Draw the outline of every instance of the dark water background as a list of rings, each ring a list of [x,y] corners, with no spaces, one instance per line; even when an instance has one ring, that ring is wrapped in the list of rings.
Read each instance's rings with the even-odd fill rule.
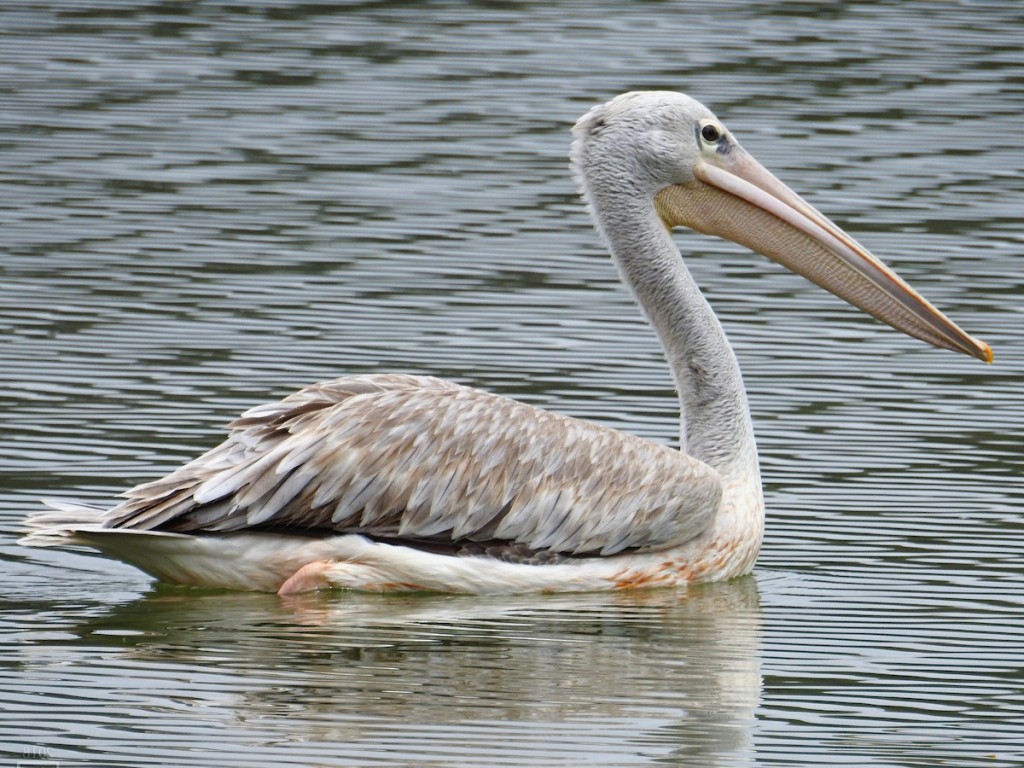
[[[81,766],[194,765],[447,766],[680,765],[1016,766],[1024,763],[1024,300],[1024,6],[1015,2],[194,3],[178,2],[2,2],[0,13],[0,745],[3,764]],[[130,567],[78,554],[17,548],[19,522],[45,495],[104,502],[125,486],[157,476],[219,441],[221,426],[244,408],[341,374],[397,370],[442,375],[669,443],[675,436],[674,400],[663,360],[591,229],[567,174],[568,126],[590,105],[633,87],[683,89],[711,106],[755,156],[881,256],[997,353],[991,367],[904,339],[781,269],[730,244],[681,233],[679,242],[736,346],[751,397],[767,495],[769,530],[754,577],[680,592],[505,599],[331,594],[290,598],[158,588]]]

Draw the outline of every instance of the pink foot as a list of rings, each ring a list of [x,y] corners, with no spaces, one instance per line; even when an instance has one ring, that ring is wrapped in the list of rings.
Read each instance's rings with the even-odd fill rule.
[[[308,563],[301,567],[282,584],[278,591],[279,596],[311,591],[330,586],[325,576],[325,570],[331,563],[325,559]]]

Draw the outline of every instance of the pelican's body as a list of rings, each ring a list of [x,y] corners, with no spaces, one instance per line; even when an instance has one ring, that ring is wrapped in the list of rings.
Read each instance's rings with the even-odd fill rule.
[[[478,593],[619,589],[726,579],[752,570],[764,529],[764,509],[752,426],[739,368],[720,325],[684,265],[669,232],[677,224],[733,239],[795,270],[897,328],[933,344],[991,360],[989,347],[965,334],[870,254],[756,163],[704,106],[680,93],[627,93],[588,112],[574,128],[573,165],[580,188],[623,276],[660,338],[678,390],[681,414],[680,450],[431,377],[396,375],[357,376],[311,386],[277,403],[252,409],[235,422],[226,442],[160,480],[136,487],[109,512],[64,502],[30,520],[29,544],[79,543],[118,557],[167,582],[228,588],[292,592],[328,586],[374,591],[421,590]]]

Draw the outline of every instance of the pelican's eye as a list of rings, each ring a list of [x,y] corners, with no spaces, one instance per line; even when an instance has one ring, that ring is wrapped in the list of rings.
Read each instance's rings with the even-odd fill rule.
[[[700,130],[700,135],[706,142],[713,143],[717,142],[721,138],[722,133],[716,125],[712,123],[705,123]]]

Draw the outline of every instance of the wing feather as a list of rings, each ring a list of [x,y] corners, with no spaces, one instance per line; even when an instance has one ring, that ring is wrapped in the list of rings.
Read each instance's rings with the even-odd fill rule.
[[[696,459],[640,438],[430,377],[386,375],[350,377],[312,386],[276,403],[254,407],[233,422],[227,441],[167,477],[132,489],[106,519],[106,526],[190,532],[239,530],[256,526],[362,532],[389,537],[453,541],[506,541],[553,552],[611,554],[627,549],[657,549],[686,541],[704,530],[721,503],[721,480],[715,471]]]

